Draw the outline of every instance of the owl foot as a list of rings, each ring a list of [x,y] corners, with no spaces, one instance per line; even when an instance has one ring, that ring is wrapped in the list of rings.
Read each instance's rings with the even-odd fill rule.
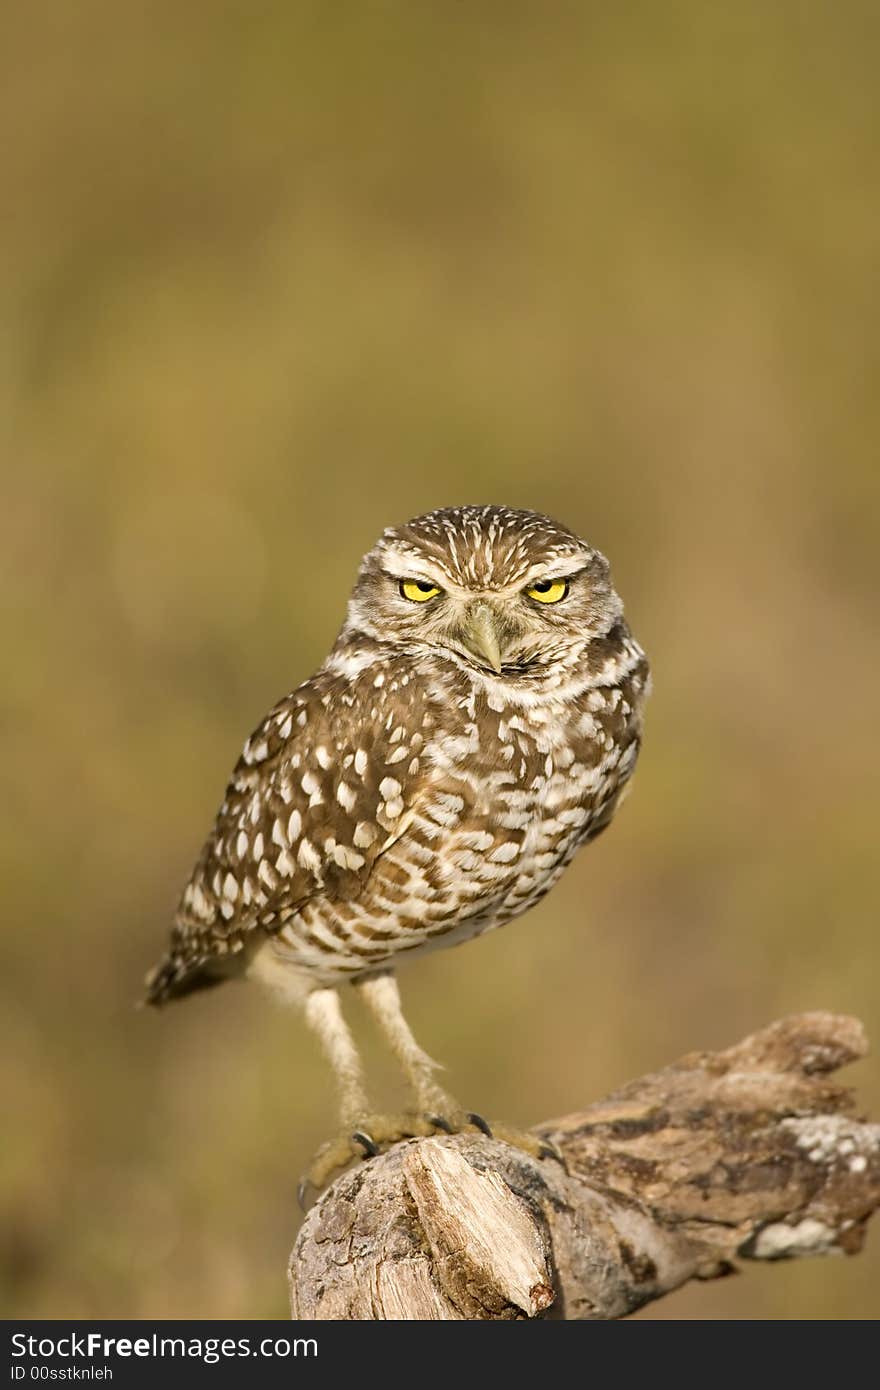
[[[551,1158],[563,1163],[562,1154],[552,1141],[526,1132],[499,1125],[491,1125],[478,1113],[455,1110],[448,1115],[429,1113],[376,1114],[362,1117],[354,1128],[343,1130],[319,1149],[297,1189],[299,1204],[306,1211],[310,1196],[321,1191],[335,1174],[344,1170],[356,1160],[368,1160],[399,1141],[416,1137],[427,1137],[435,1133],[457,1134],[472,1128],[521,1150],[533,1157],[542,1159]]]
[[[470,1122],[470,1117],[462,1117],[462,1123],[456,1123],[455,1119],[437,1115],[425,1115],[417,1113],[377,1114],[360,1117],[353,1128],[346,1128],[319,1149],[298,1187],[298,1196],[301,1207],[305,1208],[310,1192],[317,1192],[326,1186],[334,1175],[348,1167],[354,1160],[365,1160],[376,1156],[379,1152],[404,1139],[429,1136],[438,1132],[457,1133]]]
[[[487,1137],[497,1139],[523,1151],[533,1157],[543,1159],[552,1158],[564,1165],[563,1155],[556,1144],[550,1139],[496,1123],[491,1124],[477,1112],[456,1112],[450,1115],[426,1114],[425,1118],[435,1129],[450,1134],[461,1133],[471,1125]]]
[[[551,1158],[565,1165],[563,1155],[556,1144],[548,1138],[500,1124],[490,1123],[479,1113],[462,1111],[456,1108],[444,1113],[425,1112],[425,1118],[435,1129],[450,1134],[460,1133],[472,1126],[488,1137],[500,1140],[536,1158],[543,1159]]]
[[[565,1161],[562,1153],[556,1144],[548,1137],[515,1128],[493,1123],[492,1128],[492,1137],[522,1151],[532,1157],[539,1159],[553,1159],[565,1167]]]

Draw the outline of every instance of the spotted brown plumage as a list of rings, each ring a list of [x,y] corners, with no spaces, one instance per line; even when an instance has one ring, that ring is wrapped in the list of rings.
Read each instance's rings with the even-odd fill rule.
[[[469,938],[523,913],[548,891],[577,849],[607,826],[636,762],[648,679],[647,660],[628,630],[604,557],[565,528],[540,515],[498,507],[444,509],[387,531],[363,562],[339,638],[318,673],[275,705],[245,745],[214,826],[182,897],[167,956],[147,980],[147,1000],[156,1004],[238,974],[258,978],[301,1000],[339,1075],[349,1119],[364,1109],[359,1065],[333,991],[346,980],[362,986],[423,1102],[442,1098],[386,980],[398,959]]]

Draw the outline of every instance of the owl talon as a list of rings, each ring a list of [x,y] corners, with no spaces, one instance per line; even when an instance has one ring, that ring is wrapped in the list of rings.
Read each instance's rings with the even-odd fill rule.
[[[398,1114],[364,1114],[357,1128],[346,1128],[320,1147],[299,1185],[298,1196],[302,1207],[309,1200],[311,1191],[319,1193],[339,1174],[350,1167],[354,1162],[370,1160],[397,1142],[415,1137],[425,1137],[435,1132],[438,1123],[442,1128],[442,1117],[430,1117],[416,1113]]]
[[[493,1132],[488,1122],[482,1116],[475,1112],[466,1112],[466,1119],[488,1138],[493,1138]]]
[[[537,1135],[531,1132],[496,1124],[494,1128],[494,1138],[538,1160],[552,1160],[559,1163],[567,1171],[564,1155],[553,1140],[545,1135]]]
[[[363,1149],[365,1158],[371,1158],[377,1156],[380,1151],[378,1146],[371,1136],[363,1131],[358,1130],[353,1132],[350,1136],[352,1143],[359,1145]]]
[[[433,1114],[427,1114],[425,1118],[433,1127],[451,1135],[455,1133],[454,1127],[447,1119],[442,1116]]]

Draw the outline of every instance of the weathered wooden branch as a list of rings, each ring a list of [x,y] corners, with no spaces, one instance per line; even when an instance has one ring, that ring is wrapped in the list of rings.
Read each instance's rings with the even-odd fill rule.
[[[817,1012],[788,1017],[720,1053],[692,1053],[658,1073],[633,1082],[583,1112],[535,1128],[554,1140],[566,1161],[533,1160],[522,1152],[476,1133],[407,1141],[338,1178],[307,1215],[289,1264],[292,1317],[332,1319],[510,1319],[541,1316],[569,1319],[622,1317],[694,1278],[715,1278],[731,1271],[736,1258],[765,1259],[859,1251],[870,1214],[880,1203],[880,1126],[854,1119],[852,1093],[829,1080],[831,1072],[866,1053],[864,1030],[855,1019]]]

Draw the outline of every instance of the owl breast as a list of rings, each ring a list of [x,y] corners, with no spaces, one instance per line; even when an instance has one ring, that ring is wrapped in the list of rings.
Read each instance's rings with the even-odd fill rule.
[[[373,970],[404,954],[417,954],[467,940],[524,913],[552,887],[580,845],[608,825],[637,757],[644,675],[635,659],[616,685],[586,690],[569,699],[555,698],[506,705],[502,697],[466,690],[451,709],[447,703],[426,754],[431,773],[427,788],[396,839],[377,860],[364,891],[354,900],[318,899],[306,904],[275,940],[275,948],[295,964],[330,983]]]

